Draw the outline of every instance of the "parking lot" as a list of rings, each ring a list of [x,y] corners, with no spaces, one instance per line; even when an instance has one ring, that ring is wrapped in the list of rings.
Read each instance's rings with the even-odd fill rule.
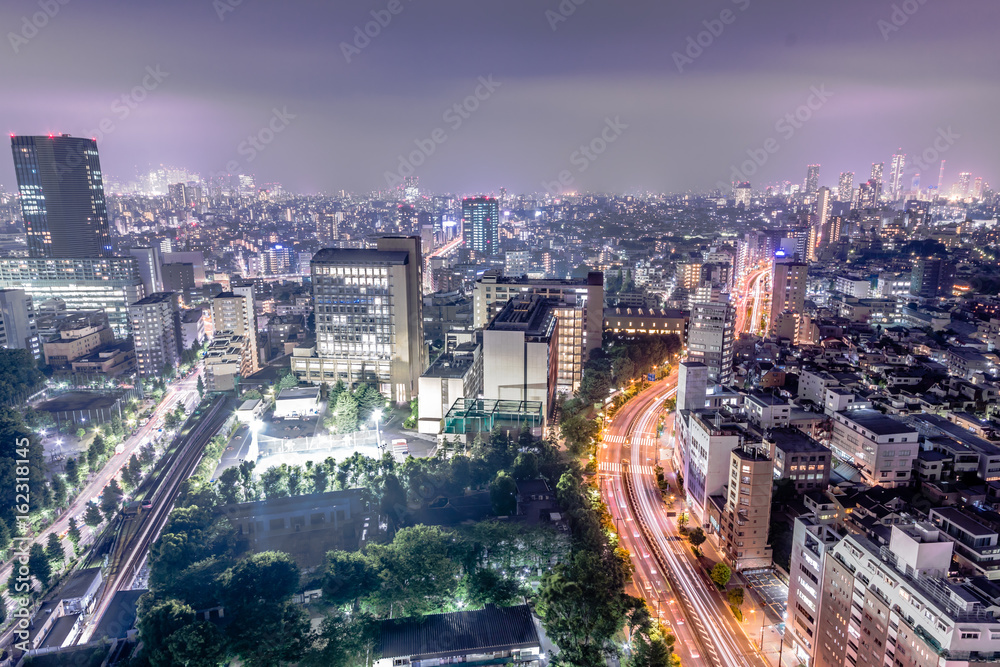
[[[775,619],[779,621],[784,620],[788,598],[788,587],[782,580],[778,578],[772,570],[767,569],[747,570],[740,573],[747,582],[748,587],[752,590],[756,600],[762,600],[769,613]]]

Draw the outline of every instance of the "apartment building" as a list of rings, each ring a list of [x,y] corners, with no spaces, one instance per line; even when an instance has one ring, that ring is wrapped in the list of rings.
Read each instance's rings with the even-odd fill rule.
[[[881,486],[890,488],[910,485],[913,465],[919,449],[919,434],[914,427],[873,410],[861,409],[834,413],[833,418],[833,430],[831,442],[831,449],[836,457],[853,465],[861,472],[863,482],[870,486]]]
[[[737,571],[747,569],[771,567],[772,561],[771,547],[767,544],[770,519],[771,496],[773,480],[773,462],[764,449],[743,445],[730,452],[729,477],[722,504],[722,498],[713,498],[713,505],[720,508],[717,525],[712,528],[718,531],[720,548],[731,568]]]

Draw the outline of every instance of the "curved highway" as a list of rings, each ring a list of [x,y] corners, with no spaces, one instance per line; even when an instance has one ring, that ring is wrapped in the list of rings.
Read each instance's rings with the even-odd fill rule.
[[[631,553],[634,566],[633,593],[643,598],[677,637],[675,650],[685,665],[714,665],[720,667],[763,667],[769,665],[759,654],[728,608],[728,604],[716,590],[695,560],[687,543],[677,534],[675,520],[676,506],[668,507],[661,498],[654,471],[661,444],[655,436],[663,401],[676,393],[676,373],[675,369],[667,378],[653,384],[620,408],[605,431],[598,453],[602,495],[611,513],[623,545]]]

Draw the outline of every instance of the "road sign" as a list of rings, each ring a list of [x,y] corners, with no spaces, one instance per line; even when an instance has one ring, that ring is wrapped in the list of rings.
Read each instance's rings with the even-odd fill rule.
[[[648,381],[652,382],[656,380],[656,376],[655,373],[649,373],[647,377]]]

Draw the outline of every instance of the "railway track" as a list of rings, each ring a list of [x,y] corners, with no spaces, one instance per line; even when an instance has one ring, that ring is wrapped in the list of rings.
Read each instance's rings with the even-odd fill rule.
[[[217,396],[208,406],[188,433],[182,435],[174,451],[160,471],[162,476],[155,483],[152,476],[144,482],[147,492],[152,491],[152,507],[129,519],[121,518],[122,524],[109,557],[109,567],[103,592],[81,643],[85,642],[96,627],[115,593],[131,586],[145,561],[151,544],[159,535],[180,492],[183,482],[191,476],[200,462],[206,445],[224,421],[225,409],[230,401],[225,397]]]

